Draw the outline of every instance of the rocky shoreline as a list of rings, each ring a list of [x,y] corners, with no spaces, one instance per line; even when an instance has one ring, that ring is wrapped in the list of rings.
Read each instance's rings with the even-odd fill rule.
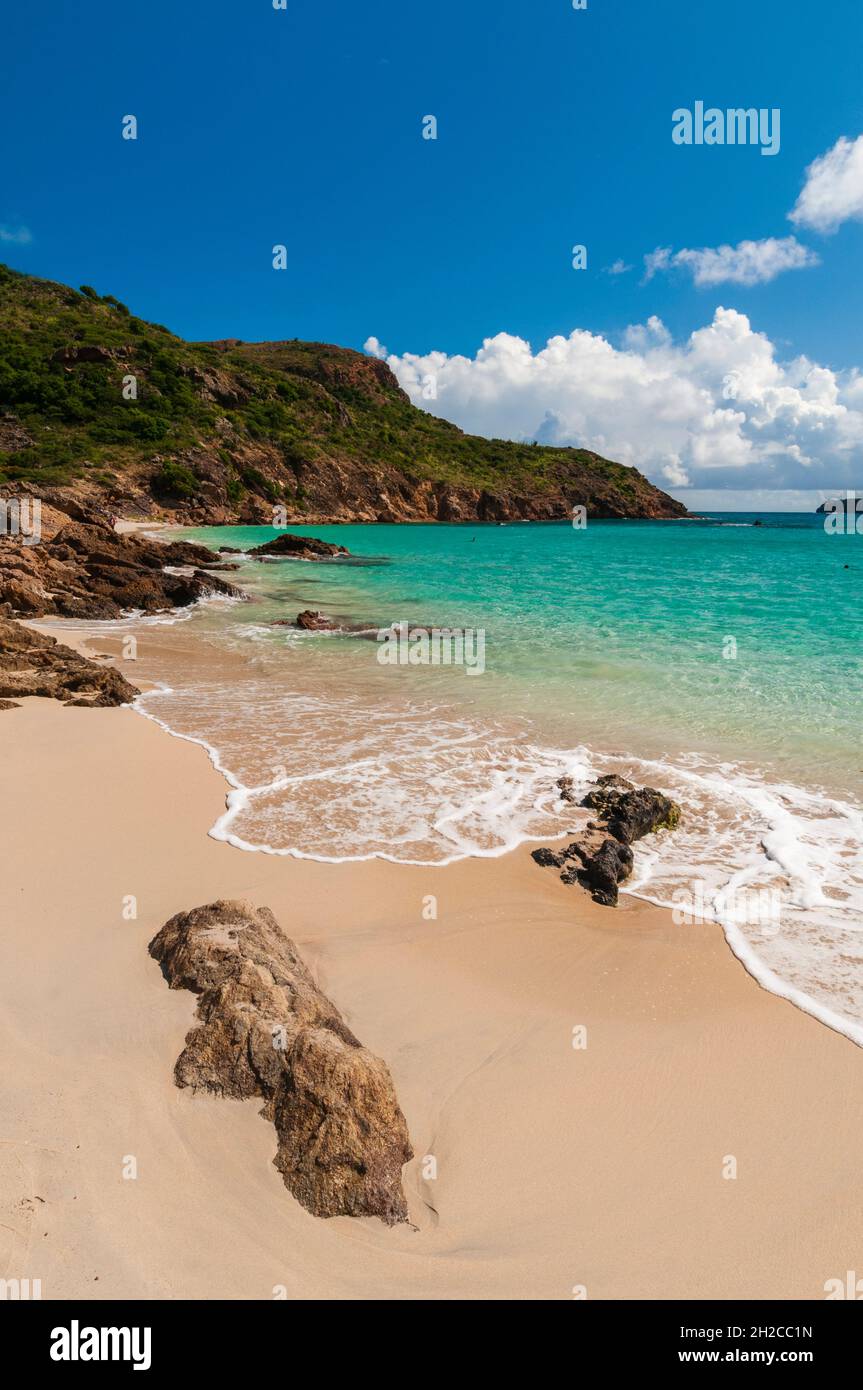
[[[401,1170],[413,1156],[407,1125],[387,1065],[357,1039],[332,1001],[319,989],[295,947],[270,911],[241,901],[220,900],[172,917],[150,942],[149,950],[172,989],[188,989],[197,995],[197,1024],[187,1035],[173,1072],[176,1085],[239,1099],[258,1098],[277,1135],[275,1164],[292,1196],[315,1217],[376,1216],[389,1226],[409,1220]],[[39,544],[28,544],[25,536],[0,540],[0,710],[14,707],[18,699],[35,695],[89,707],[129,704],[139,693],[111,663],[89,659],[18,620],[44,618],[117,619],[130,611],[149,614],[177,609],[212,595],[240,601],[248,596],[214,571],[234,568],[227,547],[218,553],[200,545],[116,533],[113,521],[94,510],[43,506]],[[564,883],[581,883],[599,904],[616,905],[619,885],[632,873],[632,842],[679,820],[679,807],[658,791],[604,776],[579,803],[597,815],[566,848],[535,850],[535,862],[558,868]],[[352,558],[344,547],[286,532],[248,553],[260,560],[339,561]],[[336,621],[310,608],[296,615],[295,626],[310,632],[335,630]],[[572,780],[562,777],[557,786],[563,801],[576,802]]]
[[[50,504],[41,506],[39,543],[24,535],[0,537],[0,698],[44,695],[81,705],[125,704],[139,692],[113,667],[103,667],[51,638],[23,626],[15,619],[68,618],[102,621],[119,618],[131,611],[149,614],[181,608],[214,594],[239,600],[246,597],[243,592],[212,572],[225,566],[209,548],[184,542],[163,543],[135,535],[116,533],[111,522],[98,511],[73,507],[70,513]]]
[[[209,548],[185,542],[163,543],[132,534],[118,535],[109,521],[93,513],[79,521],[53,509],[42,509],[42,535],[38,544],[26,544],[22,537],[4,537],[0,543],[0,613],[21,617],[58,617],[102,620],[118,618],[130,610],[151,613],[183,607],[213,593],[242,599],[242,592],[209,570],[221,563]]]
[[[220,575],[240,568],[227,557],[245,552],[226,546],[217,550],[187,541],[164,541],[133,533],[119,533],[102,506],[72,498],[62,491],[40,497],[39,535],[0,535],[0,700],[29,695],[51,695],[68,703],[121,705],[139,692],[120,676],[53,640],[20,626],[16,619],[65,618],[100,621],[115,620],[129,613],[151,614],[183,608],[213,595],[241,601],[249,596]],[[353,560],[345,547],[285,532],[248,552],[259,562]],[[311,615],[301,615],[297,625],[304,626]]]

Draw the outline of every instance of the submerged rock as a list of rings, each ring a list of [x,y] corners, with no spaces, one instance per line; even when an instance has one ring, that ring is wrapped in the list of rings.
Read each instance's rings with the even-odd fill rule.
[[[337,624],[320,612],[309,610],[305,610],[297,615],[296,626],[304,630],[312,631],[325,630],[336,630]]]
[[[576,802],[576,795],[574,789],[574,780],[572,776],[563,776],[558,779],[556,783],[560,796],[561,800],[573,804]]]
[[[150,954],[159,962],[171,988],[188,989],[200,995],[197,1011],[200,1024],[189,1033],[175,1068],[176,1084],[240,1098],[256,1096],[266,1100],[262,1113],[274,1123],[279,1141],[275,1162],[290,1192],[315,1216],[378,1216],[389,1225],[408,1219],[400,1169],[413,1156],[405,1123],[386,1064],[358,1042],[334,1005],[317,987],[291,940],[284,935],[270,910],[235,901],[218,901],[172,917],[150,943]]]

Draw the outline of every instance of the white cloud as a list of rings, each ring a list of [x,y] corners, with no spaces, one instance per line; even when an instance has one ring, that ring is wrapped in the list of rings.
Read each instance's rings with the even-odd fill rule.
[[[623,332],[623,342],[624,346],[635,351],[641,351],[651,346],[655,346],[660,343],[667,343],[671,341],[671,335],[661,319],[655,315],[651,315],[645,324],[631,325]]]
[[[850,219],[863,220],[863,134],[852,141],[842,136],[833,147],[807,167],[804,186],[789,217],[796,225],[809,227],[822,232],[834,232],[842,222]]]
[[[576,328],[568,337],[555,336],[535,353],[527,342],[505,332],[486,340],[474,357],[442,353],[388,355],[386,359],[414,403],[481,435],[586,447],[640,469],[662,486],[750,489],[833,489],[861,484],[863,461],[863,371],[836,372],[802,357],[782,363],[767,335],[754,331],[746,314],[719,307],[710,322],[677,344],[658,317],[625,330],[618,347],[600,335]],[[434,376],[438,398],[432,402],[423,396],[423,383]]]
[[[672,456],[668,464],[664,465],[662,469],[662,479],[670,486],[685,488],[690,486],[690,479],[677,456]]]
[[[651,253],[646,254],[644,258],[645,271],[644,282],[648,282],[658,273],[668,271],[671,267],[672,247],[658,247]]]
[[[685,495],[686,505],[694,512],[744,511],[748,512],[771,511],[794,512],[814,512],[821,503],[837,494],[828,490],[783,490],[779,491],[762,489],[743,490],[725,489],[721,490],[692,490]]]
[[[4,243],[27,244],[32,241],[32,235],[28,228],[23,226],[15,228],[11,228],[5,225],[0,225],[0,242]]]
[[[818,256],[791,236],[783,238],[767,238],[759,241],[743,240],[736,247],[726,244],[713,248],[691,249],[685,248],[675,253],[669,247],[661,247],[645,256],[645,283],[659,273],[681,268],[691,273],[697,287],[711,287],[723,283],[733,283],[748,286],[769,282],[785,271],[805,268],[819,264]]]
[[[619,257],[610,266],[605,269],[605,273],[615,276],[627,273],[634,268]]]
[[[386,359],[388,355],[388,351],[384,345],[374,336],[370,336],[364,344],[364,351],[370,355],[382,360]]]

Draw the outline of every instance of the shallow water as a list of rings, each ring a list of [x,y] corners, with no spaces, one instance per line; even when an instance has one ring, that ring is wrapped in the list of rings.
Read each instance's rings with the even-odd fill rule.
[[[737,514],[701,522],[480,526],[327,526],[290,529],[346,545],[367,564],[243,561],[235,580],[254,596],[250,603],[212,602],[159,627],[162,650],[176,646],[168,690],[145,696],[141,709],[179,733],[204,741],[233,786],[228,809],[211,832],[244,848],[338,860],[377,856],[438,865],[470,854],[498,855],[527,839],[546,840],[580,825],[588,814],[561,800],[555,782],[566,773],[582,789],[598,772],[621,771],[675,795],[685,810],[680,831],[640,843],[631,891],[674,906],[682,923],[700,917],[721,919],[731,946],[758,978],[863,1044],[863,777],[859,619],[863,588],[863,537],[826,534],[821,518],[796,514],[755,519]],[[484,668],[380,663],[376,630],[399,622],[482,632]],[[189,538],[246,548],[278,534],[266,527],[184,532]],[[320,609],[344,626],[338,633],[306,633],[273,625],[305,608]],[[207,666],[187,658],[198,647],[221,657]]]

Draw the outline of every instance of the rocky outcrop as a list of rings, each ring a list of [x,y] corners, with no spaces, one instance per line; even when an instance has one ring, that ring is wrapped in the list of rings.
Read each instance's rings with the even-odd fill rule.
[[[150,613],[184,606],[211,594],[242,598],[242,592],[204,568],[220,564],[217,557],[206,547],[185,542],[163,543],[138,536],[116,534],[108,521],[91,513],[87,520],[73,520],[58,513],[61,524],[36,544],[25,545],[19,537],[0,537],[0,612],[31,617],[54,616],[101,619],[117,618],[130,609]]]
[[[389,1225],[408,1219],[400,1169],[412,1156],[406,1125],[387,1066],[359,1043],[334,1005],[316,985],[292,941],[284,935],[270,910],[235,901],[219,901],[172,917],[150,943],[150,954],[159,962],[171,989],[188,989],[200,995],[196,1012],[201,1023],[189,1033],[175,1068],[175,1084],[238,1098],[259,1097],[266,1101],[262,1113],[273,1122],[279,1139],[275,1163],[290,1191],[305,1208],[317,1216],[378,1216]]]
[[[51,637],[34,631],[17,622],[0,617],[0,695],[5,709],[10,707],[6,701],[27,696],[40,696],[58,699],[69,705],[92,706],[115,706],[131,702],[139,692],[112,666],[103,666],[80,655]]]
[[[346,547],[329,543],[310,537],[303,537],[288,533],[284,533],[261,545],[252,549],[249,553],[256,558],[274,558],[287,557],[308,560],[326,560],[349,555]]]
[[[585,829],[565,848],[555,850],[545,847],[533,851],[532,856],[540,866],[559,868],[561,880],[568,884],[579,883],[590,892],[595,901],[606,906],[616,906],[619,898],[619,885],[631,876],[634,860],[631,844],[635,841],[657,831],[675,829],[679,823],[681,812],[678,804],[653,788],[637,788],[627,779],[611,774],[600,777],[580,803],[584,807],[597,811],[600,819],[588,821]],[[556,782],[561,799],[570,804],[576,803],[573,778],[563,777]]]
[[[124,362],[133,351],[131,346],[108,348],[98,345],[70,344],[56,350],[51,357],[51,362],[69,368],[85,363],[109,364],[115,362]]]

